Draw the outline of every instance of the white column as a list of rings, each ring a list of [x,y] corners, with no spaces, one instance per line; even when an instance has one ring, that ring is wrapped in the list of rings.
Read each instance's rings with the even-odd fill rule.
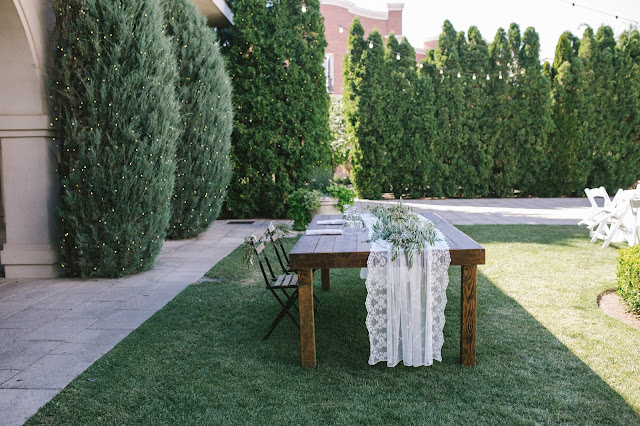
[[[60,272],[57,250],[57,216],[58,188],[56,173],[56,150],[53,138],[46,136],[0,137],[3,205],[5,210],[6,242],[0,255],[0,262],[4,265],[6,278],[44,278],[58,276]]]

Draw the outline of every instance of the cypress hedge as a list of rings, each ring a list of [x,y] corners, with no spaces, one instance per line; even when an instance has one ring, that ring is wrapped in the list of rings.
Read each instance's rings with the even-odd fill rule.
[[[224,60],[219,48],[217,35],[207,24],[204,17],[191,2],[184,0],[163,0],[166,33],[171,39],[177,59],[178,80],[176,89],[181,108],[182,126],[182,137],[176,145],[176,164],[175,187],[171,203],[172,213],[167,236],[173,239],[192,238],[207,230],[219,215],[231,175],[231,167],[229,159],[230,142],[233,120],[230,79],[225,70]]]
[[[56,24],[53,33],[54,47],[49,77],[54,121],[60,136],[60,189],[61,248],[64,270],[67,275],[90,277],[117,277],[145,270],[151,267],[164,242],[170,215],[170,200],[173,190],[175,167],[175,147],[179,134],[179,108],[175,97],[176,65],[169,41],[163,33],[163,14],[156,0],[126,2],[107,0],[60,0],[55,3]]]
[[[224,216],[243,217],[284,217],[286,213],[285,201],[288,195],[301,186],[313,169],[330,165],[328,113],[329,96],[326,92],[324,72],[322,65],[325,47],[324,28],[318,0],[306,0],[306,12],[302,12],[300,1],[284,0],[267,2],[256,0],[235,0],[233,4],[234,24],[223,44],[233,84],[234,127],[232,135],[232,160],[233,174],[223,212]]]

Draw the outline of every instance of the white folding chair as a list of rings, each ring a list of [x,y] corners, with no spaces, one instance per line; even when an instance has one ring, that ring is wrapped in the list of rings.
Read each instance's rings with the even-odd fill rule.
[[[590,237],[593,237],[594,227],[598,225],[604,217],[611,213],[611,211],[605,210],[612,202],[605,188],[602,186],[598,188],[585,188],[584,191],[591,205],[591,211],[590,215],[579,222],[578,225],[586,225],[590,231]],[[597,199],[602,199],[599,205]],[[617,196],[621,193],[619,190]]]

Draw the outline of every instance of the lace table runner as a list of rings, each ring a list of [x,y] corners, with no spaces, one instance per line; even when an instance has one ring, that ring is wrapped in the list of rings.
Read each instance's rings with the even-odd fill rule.
[[[449,248],[441,231],[437,230],[438,239],[434,245],[415,255],[412,268],[408,268],[407,255],[402,253],[392,262],[391,245],[383,240],[373,241],[366,269],[362,271],[366,278],[367,296],[366,300],[367,316],[366,322],[370,341],[370,352],[369,365],[386,360],[388,367],[394,367],[401,361],[408,366],[428,366],[433,364],[433,359],[441,361],[441,349],[444,341],[443,332],[445,321],[446,291],[448,283],[448,268],[450,264]],[[371,238],[373,225],[378,219],[370,214],[364,214],[363,219]],[[425,221],[429,221],[422,216],[418,216]]]

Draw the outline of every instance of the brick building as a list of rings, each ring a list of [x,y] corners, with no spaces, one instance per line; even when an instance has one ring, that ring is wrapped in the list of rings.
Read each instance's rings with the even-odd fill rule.
[[[402,38],[402,21],[403,3],[387,3],[387,12],[369,10],[356,6],[353,2],[346,0],[320,0],[320,11],[324,18],[325,36],[328,44],[325,53],[324,66],[327,79],[327,89],[330,94],[341,95],[343,86],[342,76],[343,70],[343,58],[347,52],[347,44],[348,32],[354,17],[358,16],[365,31],[365,38],[375,28],[380,32],[384,39],[392,32],[400,39]],[[417,61],[422,61],[428,49],[435,48],[434,41],[424,42],[424,47],[416,49]]]

